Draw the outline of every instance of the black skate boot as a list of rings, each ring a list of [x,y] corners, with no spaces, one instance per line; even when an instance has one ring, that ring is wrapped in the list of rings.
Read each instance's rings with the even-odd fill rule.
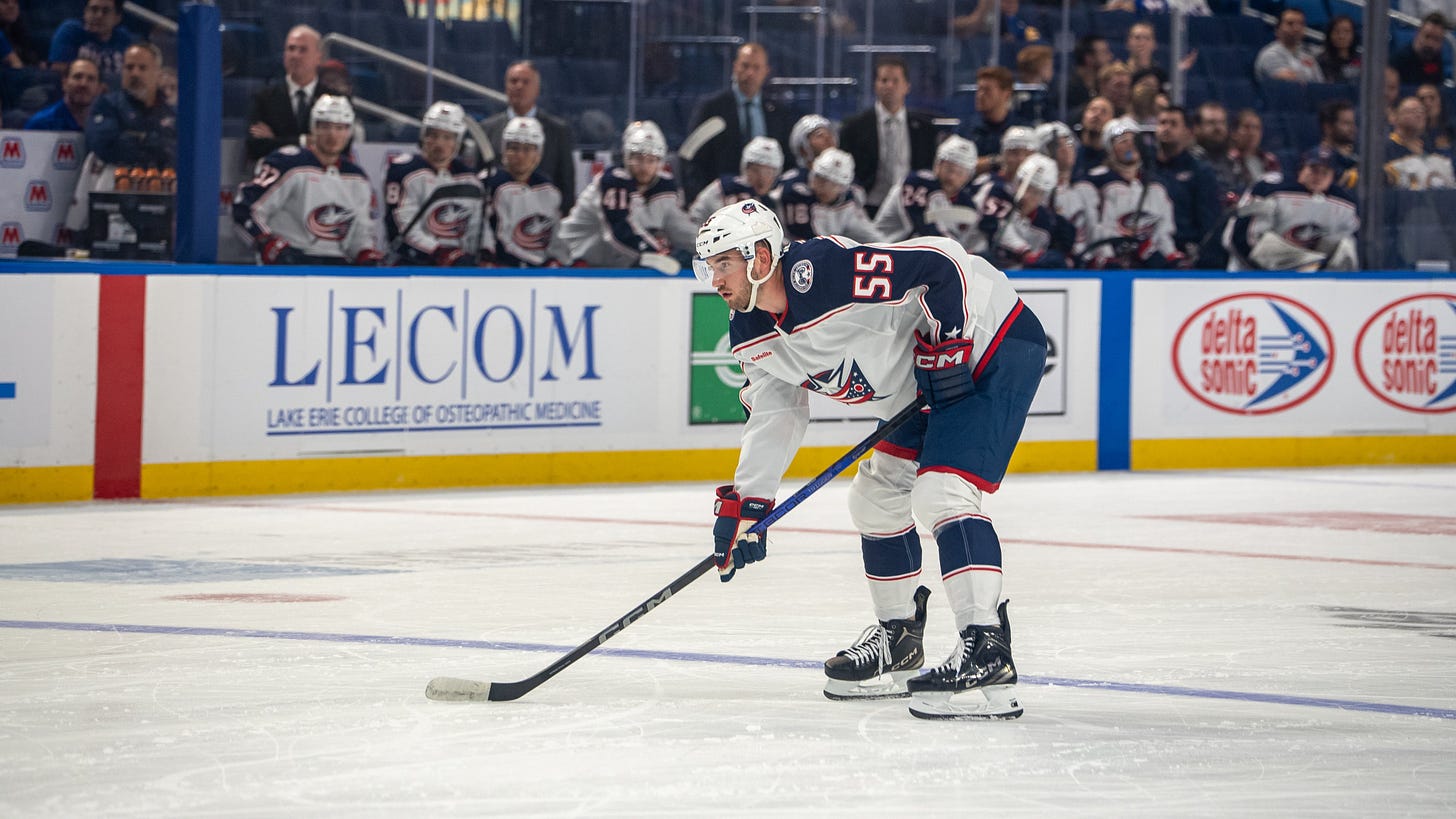
[[[905,683],[924,663],[923,638],[926,619],[926,603],[931,591],[921,585],[914,595],[915,613],[912,618],[883,621],[865,630],[855,644],[825,662],[826,683],[823,694],[831,700],[848,700],[902,698],[908,695]]]
[[[998,608],[1000,626],[970,626],[961,632],[961,644],[943,664],[907,681],[907,688],[912,698],[910,714],[927,719],[1015,719],[1024,713],[1015,695],[1017,674],[1011,655],[1009,621],[1005,601]]]

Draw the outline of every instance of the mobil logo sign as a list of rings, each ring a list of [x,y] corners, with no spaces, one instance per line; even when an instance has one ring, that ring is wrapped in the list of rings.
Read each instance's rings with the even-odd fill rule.
[[[13,136],[7,136],[0,140],[0,167],[7,168],[23,168],[26,161],[25,143],[21,137]]]
[[[0,255],[14,255],[26,237],[21,223],[12,221],[0,224]]]
[[[1412,412],[1441,413],[1456,411],[1456,293],[1427,293],[1404,298],[1381,307],[1362,326],[1356,339],[1355,360],[1358,373],[1366,388],[1386,403]]]
[[[1332,335],[1324,320],[1305,305],[1279,294],[1252,292],[1227,296],[1202,306],[1183,321],[1173,341],[1172,362],[1179,383],[1196,399],[1214,409],[1240,415],[1257,415],[1281,412],[1306,401],[1323,387],[1331,373],[1333,357]]]
[[[26,189],[24,206],[26,211],[37,212],[50,211],[53,205],[49,183],[43,179],[34,179],[29,182]]]
[[[71,170],[79,167],[79,158],[76,139],[69,137],[59,137],[56,141],[52,153],[52,166],[57,170]]]

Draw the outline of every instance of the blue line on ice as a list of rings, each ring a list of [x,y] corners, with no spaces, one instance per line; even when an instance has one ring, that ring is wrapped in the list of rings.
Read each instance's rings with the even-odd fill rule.
[[[437,647],[564,654],[575,647],[543,644],[399,636],[148,625],[45,621],[0,620],[0,628],[244,638]],[[1022,675],[1021,682],[1029,685],[1078,688],[1283,705],[1293,705],[1456,720],[1456,709],[1290,695],[1230,691],[1172,686]],[[595,653],[612,656],[677,661],[808,669],[819,669],[823,663],[818,661],[722,654],[615,648],[598,648]]]

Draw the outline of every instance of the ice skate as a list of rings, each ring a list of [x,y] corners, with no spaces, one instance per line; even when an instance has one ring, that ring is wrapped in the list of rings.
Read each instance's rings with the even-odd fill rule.
[[[910,714],[923,719],[1015,719],[1024,713],[1016,696],[1017,673],[1011,655],[1009,622],[1004,601],[998,609],[1000,626],[969,626],[961,632],[961,644],[943,664],[907,681],[906,686],[911,696]]]
[[[865,630],[856,643],[825,662],[826,683],[823,694],[831,700],[862,700],[900,698],[908,696],[906,681],[915,675],[924,663],[923,638],[926,619],[926,603],[931,590],[921,585],[914,594],[915,613],[912,618],[881,621]]]

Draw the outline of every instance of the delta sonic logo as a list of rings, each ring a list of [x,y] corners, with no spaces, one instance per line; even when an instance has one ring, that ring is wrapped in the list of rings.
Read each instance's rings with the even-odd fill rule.
[[[54,169],[59,170],[71,170],[77,168],[80,160],[77,150],[77,144],[75,138],[65,137],[59,137],[53,148],[51,162]]]
[[[1365,322],[1356,338],[1355,361],[1359,376],[1367,388],[1382,401],[1408,411],[1427,413],[1456,412],[1456,295],[1428,293],[1409,297],[1384,305]]]
[[[11,136],[0,140],[0,168],[23,168],[26,161],[26,154],[24,142],[21,138]]]
[[[1173,343],[1173,366],[1178,380],[1191,395],[1212,408],[1239,415],[1271,414],[1292,408],[1316,394],[1328,380],[1332,369],[1333,349],[1331,333],[1323,320],[1306,306],[1283,296],[1267,293],[1246,293],[1228,296],[1205,305],[1189,316],[1178,330]]]
[[[53,205],[49,183],[43,179],[36,179],[29,182],[27,186],[27,191],[24,204],[25,210],[31,212],[43,212],[50,211]]]

